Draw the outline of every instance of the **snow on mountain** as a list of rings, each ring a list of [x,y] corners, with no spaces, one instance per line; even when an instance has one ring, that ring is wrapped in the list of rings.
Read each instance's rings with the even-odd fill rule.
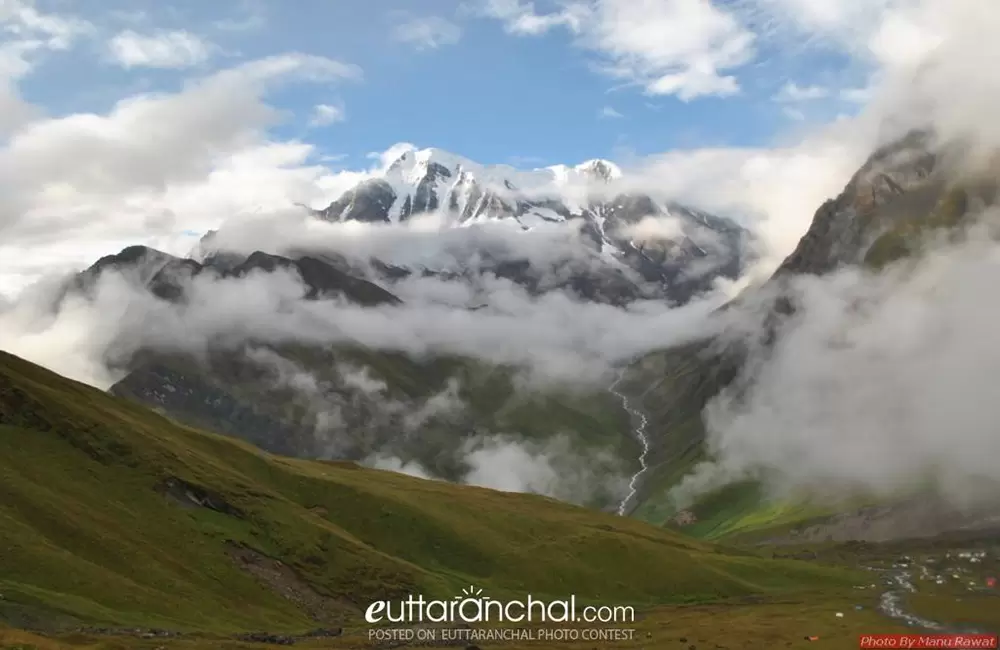
[[[526,233],[565,225],[579,228],[582,243],[611,271],[631,271],[645,282],[660,287],[659,294],[683,300],[710,287],[717,276],[736,277],[743,268],[746,232],[734,222],[684,206],[655,199],[650,195],[622,189],[623,170],[608,160],[592,159],[574,166],[558,165],[523,171],[507,165],[483,165],[437,148],[419,149],[409,145],[398,145],[384,155],[382,168],[315,214],[330,222],[364,222],[390,225],[403,223],[415,215],[433,213],[442,219],[445,227],[465,228],[482,224],[506,224]],[[386,259],[385,263],[409,267],[407,261]],[[524,260],[496,260],[500,263]]]
[[[507,165],[482,165],[460,156],[434,148],[422,149],[407,148],[397,151],[401,154],[379,173],[348,191],[322,212],[323,218],[333,221],[350,220],[397,223],[419,213],[443,211],[453,216],[458,225],[493,220],[510,220],[525,228],[548,222],[559,222],[583,214],[587,207],[565,199],[574,189],[587,187],[597,182],[609,182],[621,177],[621,170],[609,161],[594,159],[573,167],[559,165],[533,170],[519,170]]]

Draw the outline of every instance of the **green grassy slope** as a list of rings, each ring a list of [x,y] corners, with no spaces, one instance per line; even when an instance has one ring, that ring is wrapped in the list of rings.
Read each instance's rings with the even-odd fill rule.
[[[602,459],[602,466],[587,468],[598,474],[629,476],[638,470],[639,446],[629,433],[630,424],[617,399],[601,385],[569,391],[546,388],[543,394],[524,386],[518,369],[436,351],[423,355],[371,349],[346,341],[338,343],[243,340],[237,332],[231,337],[217,337],[203,351],[143,348],[113,362],[123,375],[109,392],[145,405],[189,425],[235,436],[274,453],[305,458],[348,458],[361,461],[377,454],[423,465],[431,475],[458,481],[469,472],[464,447],[491,436],[505,436],[533,445],[563,444],[565,440],[584,457]],[[136,289],[169,304],[181,300],[187,290],[184,278],[217,274],[226,279],[283,269],[301,277],[307,298],[340,294],[351,303],[370,307],[401,302],[387,290],[353,275],[346,260],[336,257],[279,257],[258,251],[243,260],[240,254],[211,255],[201,262],[178,258],[139,245],[103,258],[69,284],[66,292],[84,296],[94,293],[104,273],[115,272]],[[585,504],[603,508],[617,504],[622,495],[609,483],[604,489],[588,491]]]
[[[373,599],[416,593],[449,598],[470,582],[494,596],[531,594],[640,604],[703,601],[724,597],[847,584],[851,574],[798,562],[772,560],[726,550],[643,524],[529,495],[509,494],[361,468],[349,463],[303,461],[272,456],[237,440],[184,427],[141,407],[61,377],[10,355],[0,353],[0,612],[0,617],[19,625],[52,623],[61,617],[105,624],[207,630],[223,633],[244,629],[301,630],[321,621],[352,618]],[[281,562],[279,570],[291,575],[284,596],[246,572],[226,552],[235,542]],[[166,480],[182,481],[211,507],[199,507],[164,488]]]
[[[180,355],[145,355],[137,370],[110,389],[113,394],[145,404],[189,425],[233,435],[276,453],[309,458],[324,457],[330,449],[329,435],[316,425],[319,413],[330,411],[334,402],[339,416],[336,456],[361,460],[377,452],[420,463],[433,475],[458,482],[469,469],[463,465],[462,445],[476,434],[512,435],[519,439],[544,444],[563,434],[583,456],[610,455],[621,462],[614,469],[627,476],[638,469],[639,444],[629,433],[631,425],[617,398],[599,386],[593,389],[559,390],[550,387],[541,392],[519,386],[517,369],[447,354],[415,359],[404,354],[344,345],[332,347],[286,344],[267,348],[324,388],[322,397],[278,385],[265,366],[256,365],[243,348],[215,352],[208,364]],[[414,427],[406,422],[406,415],[416,414],[436,395],[447,391],[451,382],[457,383],[455,408],[433,415]],[[365,370],[372,381],[385,383],[385,393],[371,396],[341,380],[344,369]],[[596,491],[588,505],[599,507],[616,504],[621,495]],[[390,416],[386,401],[405,408]]]
[[[621,457],[632,459],[636,467],[640,447],[629,433],[631,424],[617,397],[605,390],[578,392],[547,387],[545,393],[521,388],[517,385],[517,369],[453,355],[441,355],[417,360],[402,354],[357,347],[342,347],[336,350],[337,355],[371,371],[372,376],[385,382],[391,394],[407,399],[426,398],[444,389],[449,379],[459,380],[458,394],[471,413],[470,423],[495,432],[514,432],[529,439],[542,440],[560,431],[569,431],[582,446],[614,449]],[[451,444],[456,442],[455,432],[445,432]],[[293,356],[305,366],[310,365],[304,358]],[[315,354],[315,350],[304,350],[303,355]]]

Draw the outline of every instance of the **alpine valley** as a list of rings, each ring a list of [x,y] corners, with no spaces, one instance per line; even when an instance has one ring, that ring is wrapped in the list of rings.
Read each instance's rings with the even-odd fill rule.
[[[0,355],[0,427],[4,493],[0,599],[0,639],[20,647],[60,648],[104,638],[158,647],[243,647],[242,643],[356,648],[369,631],[357,618],[368,602],[418,592],[447,599],[470,582],[497,594],[577,592],[641,604],[639,632],[665,648],[697,639],[736,648],[730,626],[777,645],[799,639],[802,619],[832,648],[870,629],[997,629],[995,595],[967,586],[955,608],[955,588],[941,578],[903,606],[898,599],[913,562],[978,583],[996,564],[996,501],[958,509],[926,484],[834,503],[770,492],[764,471],[677,498],[677,490],[714,457],[705,413],[719,397],[745,399],[803,309],[800,281],[855,268],[878,275],[920,260],[932,235],[959,241],[997,199],[998,178],[990,172],[957,175],[942,160],[963,150],[934,147],[928,133],[915,132],[874,152],[840,194],[818,207],[807,234],[770,280],[728,301],[713,299],[715,284],[738,277],[749,262],[746,232],[725,218],[616,188],[628,179],[606,161],[526,172],[483,166],[434,150],[410,151],[327,206],[293,211],[267,227],[223,225],[186,258],[130,246],[35,296],[48,318],[94,309],[108,326],[94,353],[108,380],[97,390],[10,355]],[[530,313],[554,311],[575,321],[675,328],[665,344],[623,345],[612,330],[587,365],[545,377],[546,360],[539,361]],[[478,327],[524,337],[505,350],[455,346]],[[544,343],[587,356],[567,325]],[[942,569],[944,547],[983,564]],[[351,230],[401,246],[354,247]],[[690,312],[701,327],[679,335],[676,314]],[[417,329],[426,337],[417,347],[398,333]],[[884,571],[877,589],[863,569]]]
[[[839,650],[852,647],[997,647],[1000,630],[1000,291],[1000,38],[1000,4],[994,0],[216,0],[0,0],[0,650]]]
[[[379,174],[360,183],[330,205],[289,216],[287,237],[268,237],[241,226],[210,231],[187,259],[135,245],[101,259],[57,290],[51,304],[55,312],[81,301],[98,305],[118,283],[149,301],[131,300],[126,325],[100,355],[114,378],[109,392],[143,403],[183,422],[240,437],[272,452],[309,458],[335,458],[417,469],[418,473],[458,481],[478,471],[469,458],[536,458],[542,475],[515,480],[530,490],[600,507],[616,508],[630,476],[639,470],[640,441],[630,434],[632,423],[603,376],[581,384],[557,382],[524,386],[522,365],[447,350],[414,352],[365,345],[349,336],[257,333],[246,322],[214,331],[203,345],[165,343],[150,333],[158,310],[173,309],[184,329],[209,289],[273,293],[273,300],[284,300],[282,277],[294,283],[292,300],[372,311],[406,307],[408,286],[461,287],[461,299],[439,305],[442,319],[504,310],[501,287],[509,286],[532,300],[569,300],[605,309],[654,304],[661,310],[688,303],[720,281],[736,279],[751,258],[748,233],[730,220],[618,188],[624,179],[616,166],[607,161],[529,171],[479,165],[435,149],[405,151]],[[288,237],[296,228],[325,227],[338,233],[354,227],[374,230],[372,236],[406,233],[398,245],[375,251],[355,249],[332,236]],[[409,230],[422,219],[432,224],[424,246]],[[292,330],[298,316],[289,313],[285,324]],[[503,478],[485,484],[503,486]]]

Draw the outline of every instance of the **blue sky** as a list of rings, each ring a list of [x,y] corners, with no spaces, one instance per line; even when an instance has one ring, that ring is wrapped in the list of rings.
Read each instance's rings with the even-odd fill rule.
[[[400,143],[444,149],[484,164],[503,163],[528,168],[610,157],[636,181],[714,213],[753,215],[756,230],[780,252],[795,244],[815,206],[838,192],[872,147],[873,97],[910,73],[935,47],[944,15],[954,11],[958,25],[978,24],[976,0],[376,0],[4,0],[0,5],[0,296],[13,293],[55,269],[76,268],[136,242],[185,255],[199,234],[246,215],[279,215],[294,203],[322,207],[377,170],[379,154]]]
[[[187,79],[245,61],[294,50],[360,66],[364,79],[333,84],[290,85],[275,91],[270,101],[290,112],[285,123],[275,127],[276,136],[306,139],[341,166],[366,167],[366,155],[402,141],[447,149],[484,163],[509,163],[529,167],[601,157],[624,159],[675,149],[762,146],[791,130],[857,110],[857,103],[840,99],[839,92],[865,85],[866,65],[832,48],[800,48],[792,41],[754,41],[752,57],[719,73],[736,77],[739,92],[683,98],[675,94],[653,94],[643,81],[604,73],[598,68],[609,61],[604,50],[586,47],[587,32],[558,25],[538,34],[513,34],[487,0],[461,3],[454,0],[298,0],[282,2],[263,0],[153,2],[149,0],[80,0],[76,2],[38,2],[38,7],[64,8],[93,22],[104,35],[73,51],[48,56],[21,86],[22,96],[56,115],[82,111],[105,112],[117,101],[133,93],[177,89]],[[212,49],[204,59],[183,67],[121,66],[108,58],[107,40],[126,29],[147,38],[173,31],[191,36]],[[343,111],[343,120],[318,128],[309,128],[310,113],[318,103]],[[800,88],[823,87],[825,96],[781,103],[775,98],[789,82]],[[542,16],[559,12],[562,4],[534,3],[506,4]],[[418,30],[421,25],[437,27],[420,33],[433,38],[401,39],[405,25]],[[726,3],[716,2],[717,11],[725,11]],[[668,28],[662,39],[675,38]]]

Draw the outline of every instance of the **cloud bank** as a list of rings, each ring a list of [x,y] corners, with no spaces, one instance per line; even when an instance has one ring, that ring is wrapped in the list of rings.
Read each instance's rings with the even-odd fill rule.
[[[997,483],[991,463],[1000,449],[995,427],[997,345],[989,331],[998,309],[990,284],[997,271],[996,211],[991,207],[960,244],[934,244],[924,256],[877,274],[855,269],[839,271],[825,278],[798,278],[790,285],[800,307],[795,317],[783,327],[773,350],[758,349],[738,386],[720,395],[705,411],[709,448],[715,459],[698,467],[671,495],[680,504],[723,484],[758,477],[776,494],[835,499],[856,495],[890,497],[928,486],[955,506],[995,500]],[[1000,60],[1000,46],[992,35],[1000,25],[1000,9],[983,3],[919,1],[820,5],[801,0],[775,0],[769,5],[802,12],[821,27],[828,47],[861,50],[880,66],[868,107],[850,126],[866,125],[867,140],[881,143],[917,126],[932,130],[932,146],[950,177],[995,182],[1000,141],[993,114],[1000,89],[989,62]],[[777,227],[783,224],[781,208],[767,211]],[[855,10],[871,18],[861,21]]]
[[[1000,437],[997,433],[1000,349],[992,330],[1000,314],[1000,302],[992,288],[999,266],[996,211],[961,244],[933,247],[921,260],[903,262],[881,274],[851,268],[822,278],[804,277],[793,280],[790,291],[798,306],[795,316],[783,325],[774,348],[756,348],[743,380],[711,402],[705,412],[711,461],[701,465],[672,492],[680,505],[715,487],[749,478],[761,479],[777,496],[837,499],[853,496],[895,497],[917,488],[931,487],[957,505],[967,505],[979,499],[995,499],[997,486],[995,460],[1000,451]]]
[[[576,441],[568,435],[557,435],[542,441],[524,440],[512,435],[495,434],[477,436],[467,440],[457,452],[467,469],[458,482],[508,492],[533,493],[581,505],[590,505],[596,500],[612,502],[627,491],[628,479],[623,475],[620,460],[608,452],[581,451]],[[435,479],[432,473],[417,461],[404,461],[395,456],[379,453],[367,459],[366,464],[376,468],[402,473],[425,479]]]
[[[284,272],[250,274],[244,278],[219,278],[207,273],[189,280],[184,304],[162,302],[118,273],[102,273],[90,299],[70,294],[57,311],[52,312],[53,288],[49,293],[37,291],[0,313],[0,327],[6,334],[5,347],[67,375],[103,387],[115,378],[105,369],[108,353],[121,359],[142,348],[202,353],[211,345],[235,341],[292,342],[323,344],[347,343],[419,356],[448,353],[528,368],[535,379],[576,385],[603,381],[612,366],[648,350],[707,335],[706,315],[720,304],[721,296],[712,296],[674,310],[660,301],[641,301],[625,309],[579,300],[558,291],[532,297],[514,283],[498,279],[483,284],[485,309],[456,308],[441,297],[472,303],[476,296],[466,284],[425,279],[406,284],[404,305],[366,308],[334,299],[312,301],[304,299],[306,289],[297,275]]]
[[[10,296],[48,272],[66,272],[87,266],[99,257],[138,242],[174,252],[186,252],[202,233],[229,215],[287,209],[290,196],[309,200],[338,190],[338,182],[326,168],[308,163],[314,149],[308,144],[270,140],[266,133],[282,116],[264,98],[286,83],[326,83],[359,79],[361,72],[353,65],[310,55],[286,54],[247,62],[188,82],[179,92],[136,95],[119,101],[106,115],[84,113],[32,120],[20,125],[0,149],[0,234],[0,291]]]

